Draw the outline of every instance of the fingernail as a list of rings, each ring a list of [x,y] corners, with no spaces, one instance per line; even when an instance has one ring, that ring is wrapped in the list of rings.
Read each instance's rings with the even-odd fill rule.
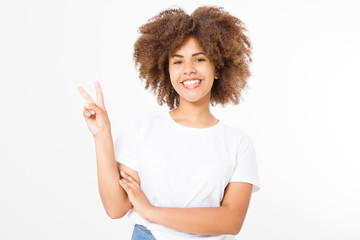
[[[91,114],[95,114],[96,113],[92,110],[90,110]]]
[[[90,113],[86,113],[87,117],[88,116],[92,115]]]
[[[121,173],[122,175],[126,175],[125,174],[122,170]]]

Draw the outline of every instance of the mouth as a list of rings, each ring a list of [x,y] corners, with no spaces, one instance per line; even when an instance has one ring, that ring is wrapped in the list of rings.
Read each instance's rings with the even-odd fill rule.
[[[203,80],[201,79],[196,78],[192,78],[190,79],[186,79],[180,83],[187,89],[192,89],[196,88],[200,86]]]
[[[203,80],[199,79],[187,79],[180,83],[183,85],[185,89],[193,89],[198,88],[201,84]]]

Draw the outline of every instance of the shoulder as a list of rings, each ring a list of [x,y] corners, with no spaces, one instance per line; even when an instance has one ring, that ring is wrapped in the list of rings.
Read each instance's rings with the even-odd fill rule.
[[[116,140],[120,138],[124,138],[127,139],[130,137],[138,138],[143,130],[147,121],[148,116],[144,115],[139,115],[141,116],[134,116],[129,118],[122,123],[121,124],[120,128],[116,131],[115,135]]]
[[[146,128],[147,125],[149,125],[154,117],[154,115],[137,115],[139,116],[135,116],[127,120],[126,124],[124,124],[123,130],[128,130],[128,129],[141,131],[142,129]]]
[[[139,135],[139,136],[143,135],[147,133],[149,129],[153,129],[155,127],[159,125],[161,126],[161,122],[163,119],[163,114],[143,114],[145,115],[140,115],[133,117],[129,120],[127,122],[122,128],[122,132],[130,132],[133,134]]]
[[[224,123],[221,125],[223,125],[225,134],[232,137],[234,139],[239,143],[243,142],[243,143],[247,142],[251,142],[252,140],[250,136],[246,131],[239,128],[235,126]]]
[[[138,116],[133,120],[133,125],[135,125],[138,129],[139,131],[143,132],[150,128],[155,126],[156,125],[161,124],[161,120],[162,122],[164,118],[164,115],[160,113],[152,113],[154,114],[150,114]]]

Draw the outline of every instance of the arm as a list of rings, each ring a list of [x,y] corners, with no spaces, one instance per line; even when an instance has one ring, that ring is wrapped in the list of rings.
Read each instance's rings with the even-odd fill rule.
[[[132,203],[136,212],[145,219],[176,230],[198,234],[216,235],[227,234],[231,234],[233,231],[233,224],[234,222],[231,217],[232,213],[230,212],[228,207],[217,207],[195,208],[165,208],[153,206],[148,200],[137,181],[127,173],[121,172],[122,178],[120,184],[127,193],[131,203]]]
[[[170,208],[154,207],[149,215],[148,220],[179,231],[187,232],[197,234],[214,235],[229,234],[233,234],[234,230],[233,223],[230,210],[226,207],[221,206],[219,207],[213,207],[191,208]]]
[[[97,168],[98,184],[100,195],[103,205],[108,216],[113,219],[120,218],[126,214],[132,205],[127,196],[126,192],[119,185],[120,176],[116,163],[114,155],[113,142],[111,132],[107,132],[105,133],[94,137],[96,153],[97,164]]]
[[[230,234],[235,235],[239,233],[244,221],[248,208],[252,190],[252,184],[240,182],[232,182],[234,183],[229,183],[225,191],[221,207],[188,208],[170,208],[154,207],[149,211],[148,220],[165,226],[174,229],[181,231],[197,234],[213,235]]]
[[[119,218],[126,214],[132,205],[126,193],[118,184],[120,177],[118,169],[125,168],[128,168],[123,165],[119,164],[116,167],[113,142],[111,134],[111,124],[107,112],[105,108],[103,95],[101,90],[100,83],[96,80],[95,85],[97,99],[96,104],[91,97],[82,87],[78,87],[79,92],[83,96],[87,103],[84,106],[83,115],[89,129],[94,137],[97,163],[98,186],[102,202],[105,208],[107,215],[113,218]],[[128,171],[135,179],[139,180],[139,178],[136,171],[131,169],[127,169]]]

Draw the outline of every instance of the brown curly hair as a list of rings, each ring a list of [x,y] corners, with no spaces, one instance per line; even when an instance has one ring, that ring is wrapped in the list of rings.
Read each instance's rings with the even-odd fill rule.
[[[247,31],[242,21],[226,12],[222,7],[204,6],[198,8],[190,15],[186,14],[181,8],[175,9],[168,9],[161,12],[139,28],[140,36],[134,44],[134,56],[135,66],[138,68],[140,80],[146,79],[146,84],[145,89],[151,88],[159,104],[167,103],[171,110],[179,106],[179,96],[171,84],[169,72],[169,56],[179,49],[186,38],[190,36],[195,37],[203,49],[206,56],[214,63],[219,79],[215,79],[211,91],[210,103],[213,106],[219,103],[223,105],[230,102],[238,105],[241,94],[241,90],[247,86],[247,79],[251,74],[249,70],[249,63],[252,62],[251,55],[251,51],[252,47],[249,38],[243,33]]]

